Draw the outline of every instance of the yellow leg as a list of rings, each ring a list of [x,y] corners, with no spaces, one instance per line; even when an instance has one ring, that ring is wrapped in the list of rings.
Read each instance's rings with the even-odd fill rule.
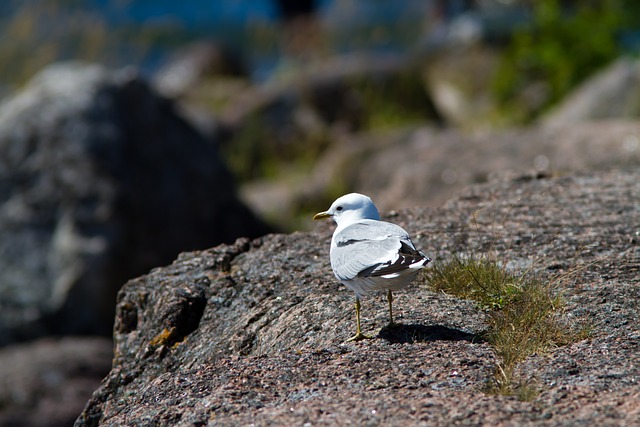
[[[360,313],[361,304],[358,296],[356,296],[355,306],[356,312],[356,335],[347,340],[348,342],[351,341],[359,341],[365,339],[369,339],[373,337],[371,337],[366,335],[361,332]]]
[[[392,291],[390,290],[388,290],[387,299],[389,306],[389,315],[390,321],[388,326],[390,327],[395,325],[393,318],[392,304],[393,298]]]

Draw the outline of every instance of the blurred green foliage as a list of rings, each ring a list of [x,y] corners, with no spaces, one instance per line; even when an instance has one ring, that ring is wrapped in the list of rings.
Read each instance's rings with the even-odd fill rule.
[[[372,131],[425,123],[426,122],[439,121],[439,116],[427,93],[422,75],[420,70],[409,67],[407,70],[384,80],[377,80],[373,77],[362,78],[352,83],[352,90],[360,101],[362,108],[362,121],[364,129]]]
[[[347,78],[343,90],[347,93],[340,101],[351,100],[354,105],[350,109],[338,104],[333,108],[336,117],[329,117],[329,107],[320,105],[324,102],[311,96],[307,99],[302,92],[297,110],[286,112],[286,108],[275,105],[267,111],[257,111],[245,120],[244,126],[235,133],[232,138],[221,147],[224,156],[235,175],[242,182],[263,178],[274,179],[291,172],[308,171],[327,147],[331,145],[332,129],[339,125],[358,132],[373,132],[432,122],[439,123],[440,118],[426,91],[420,70],[415,67],[405,71],[382,76],[362,76]],[[306,127],[297,125],[295,115],[305,110],[314,117],[315,125]],[[286,122],[273,126],[282,117],[286,118]],[[299,81],[291,85],[301,85]],[[270,122],[269,117],[276,117]]]
[[[258,114],[253,114],[248,118],[243,126],[234,134],[232,138],[221,145],[221,153],[237,179],[242,182],[265,178],[270,179],[291,173],[296,174],[301,171],[308,170],[329,143],[328,136],[323,131],[308,133],[304,133],[292,128],[287,138],[274,133],[273,127],[265,123],[265,119]]]
[[[526,122],[536,117],[584,79],[626,51],[619,39],[624,30],[637,27],[640,22],[640,2],[629,0],[595,0],[576,2],[572,8],[562,7],[560,0],[540,0],[531,3],[533,15],[530,24],[516,30],[505,52],[493,82],[492,90],[502,111],[511,121]]]

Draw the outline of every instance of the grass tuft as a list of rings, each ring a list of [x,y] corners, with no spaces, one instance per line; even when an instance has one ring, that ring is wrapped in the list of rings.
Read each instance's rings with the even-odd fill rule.
[[[436,264],[426,271],[426,278],[432,290],[454,295],[460,298],[474,300],[484,309],[500,309],[509,303],[513,298],[521,293],[523,279],[511,273],[497,263],[482,257],[463,257],[455,256],[450,260],[444,263]]]
[[[517,364],[530,355],[547,351],[555,347],[577,341],[588,336],[588,330],[571,327],[561,316],[564,305],[561,295],[557,292],[558,282],[564,279],[544,281],[528,272],[519,274],[507,268],[505,263],[500,263],[487,257],[463,257],[454,255],[450,260],[436,264],[425,272],[427,283],[432,290],[446,293],[457,297],[476,301],[479,307],[488,311],[488,329],[485,334],[486,340],[492,345],[499,359],[493,378],[489,380],[486,392],[514,396],[521,400],[532,400],[537,394],[537,387],[533,382],[519,380],[514,372]]]

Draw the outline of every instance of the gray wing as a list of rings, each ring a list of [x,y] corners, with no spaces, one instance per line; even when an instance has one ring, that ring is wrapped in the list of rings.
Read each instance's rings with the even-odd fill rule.
[[[351,280],[357,277],[372,277],[398,273],[419,262],[425,262],[430,259],[416,249],[406,231],[397,225],[387,222],[371,220],[365,220],[346,227],[334,236],[331,249],[331,262],[333,270],[339,280]]]

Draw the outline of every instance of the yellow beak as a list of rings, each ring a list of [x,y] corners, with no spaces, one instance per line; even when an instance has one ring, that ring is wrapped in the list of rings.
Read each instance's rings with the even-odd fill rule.
[[[329,213],[325,212],[320,212],[316,214],[315,214],[313,218],[313,220],[320,220],[328,218],[332,217],[331,216]]]

